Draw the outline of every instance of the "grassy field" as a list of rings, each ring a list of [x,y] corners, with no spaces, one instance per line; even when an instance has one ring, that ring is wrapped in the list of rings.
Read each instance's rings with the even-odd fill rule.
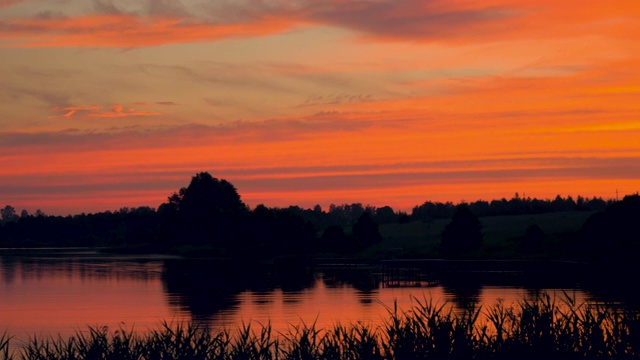
[[[474,256],[486,258],[517,258],[523,256],[518,250],[519,243],[518,239],[524,235],[526,230],[530,225],[535,224],[541,228],[545,237],[544,241],[546,252],[537,256],[554,257],[559,244],[568,234],[577,232],[592,213],[575,211],[540,214],[511,216],[496,216],[480,218],[484,234],[482,251]],[[402,257],[413,258],[424,258],[437,257],[441,255],[438,249],[440,244],[442,231],[450,221],[449,219],[438,219],[430,221],[401,224],[382,224],[379,229],[384,241],[360,252],[358,256],[372,258],[390,249],[401,249]]]

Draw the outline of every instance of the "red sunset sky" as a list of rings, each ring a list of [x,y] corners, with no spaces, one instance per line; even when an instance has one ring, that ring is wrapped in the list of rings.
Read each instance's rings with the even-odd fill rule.
[[[468,201],[510,198],[516,192],[539,198],[582,195],[609,198],[640,190],[640,1],[548,1],[286,0],[92,0],[0,0],[0,205],[54,214],[93,212],[145,205],[156,207],[201,170],[232,182],[248,205],[313,207],[356,202],[407,210],[426,201]]]

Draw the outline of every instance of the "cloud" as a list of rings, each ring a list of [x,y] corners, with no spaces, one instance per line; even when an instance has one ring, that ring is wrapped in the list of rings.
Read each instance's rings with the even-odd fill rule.
[[[353,29],[367,34],[389,38],[438,38],[474,34],[479,26],[488,26],[513,15],[513,11],[497,7],[481,8],[441,9],[445,4],[419,1],[415,0],[399,1],[362,1],[346,3],[342,1],[334,0],[320,3],[305,1],[296,6],[286,1],[257,1],[245,4],[241,2],[224,2],[202,7],[200,14],[193,14],[174,1],[151,1],[143,12],[124,11],[111,1],[94,1],[94,12],[85,14],[36,16],[19,18],[7,18],[0,20],[0,39],[6,47],[121,47],[128,48],[203,41],[213,41],[237,37],[252,37],[276,34],[313,23]]]
[[[107,118],[118,118],[161,115],[161,112],[147,111],[140,111],[130,107],[125,109],[124,105],[118,104],[113,104],[110,111],[104,111],[104,107],[99,105],[90,105],[86,106],[82,105],[78,106],[73,106],[58,108],[52,108],[52,111],[57,112],[64,112],[61,116],[69,118],[72,117],[78,113],[82,113],[82,115],[90,117]]]
[[[130,14],[88,14],[76,16],[55,16],[44,18],[20,18],[0,19],[0,44],[4,47],[107,47],[133,48],[168,44],[218,40],[236,37],[261,36],[282,32],[290,28],[291,24],[286,19],[274,18],[267,18],[252,22],[228,24],[212,24],[197,18],[184,18],[172,16],[138,16]]]
[[[20,85],[16,85],[9,83],[0,82],[0,93],[5,93],[7,97],[11,98],[12,101],[23,97],[32,98],[51,107],[70,106],[71,96],[62,92],[44,87],[36,87],[28,88],[21,84]]]
[[[624,9],[632,9],[637,0],[627,0],[615,5],[594,2],[564,1],[562,5],[505,0],[482,2],[455,2],[443,0],[376,0],[349,1],[339,0],[316,1],[304,0],[294,2],[282,0],[268,1],[222,1],[198,3],[182,3],[175,1],[157,0],[133,3],[94,0],[92,13],[53,12],[37,13],[30,16],[4,18],[0,20],[0,47],[106,47],[133,48],[182,43],[219,41],[233,38],[268,36],[310,26],[328,26],[351,30],[368,39],[379,41],[458,42],[495,41],[545,37],[599,35],[611,33],[624,36],[634,32],[635,19]]]
[[[126,207],[135,204],[158,205],[171,193],[187,183],[190,176],[200,171],[208,171],[217,177],[231,181],[251,204],[263,203],[273,206],[301,205],[308,206],[319,203],[358,201],[375,205],[414,206],[427,199],[454,201],[479,197],[510,196],[515,191],[525,191],[533,196],[553,196],[579,190],[582,195],[602,194],[604,189],[629,186],[639,178],[637,143],[638,130],[621,129],[605,136],[616,140],[616,147],[601,147],[588,140],[602,138],[602,133],[551,133],[539,135],[526,130],[501,129],[495,124],[469,132],[465,128],[442,129],[447,119],[432,125],[421,118],[388,123],[387,119],[403,118],[399,113],[354,113],[328,112],[309,117],[248,122],[239,121],[217,126],[198,125],[114,128],[100,131],[79,129],[33,133],[0,132],[0,185],[8,195],[4,201],[20,208],[29,202],[47,212],[46,201],[60,205],[64,199],[77,199],[69,208],[74,212],[105,209],[116,203]],[[127,113],[126,106],[119,106],[109,109],[80,106],[58,109],[61,115],[76,111],[72,117],[96,113]]]
[[[381,38],[394,39],[434,40],[461,37],[475,37],[482,33],[497,33],[502,27],[505,20],[519,16],[520,12],[516,9],[504,6],[481,6],[469,4],[465,7],[455,8],[443,1],[404,0],[406,1],[370,1],[342,2],[341,6],[335,4],[310,14],[310,18],[322,23],[326,23],[357,30],[362,33]]]
[[[61,116],[67,117],[71,117],[79,111],[94,111],[101,110],[103,106],[92,105],[88,106],[72,106],[61,108],[54,108],[51,110],[56,111],[61,111],[65,113]]]
[[[373,101],[373,96],[370,94],[339,94],[337,95],[312,95],[308,96],[301,106],[333,105],[348,104],[356,103],[367,102]]]
[[[160,115],[160,112],[146,111],[140,111],[133,108],[129,108],[125,109],[123,105],[117,104],[112,106],[112,110],[110,111],[99,112],[89,113],[88,115],[89,117],[110,118],[121,118],[130,117],[149,116],[153,116]]]
[[[407,0],[355,1],[347,2],[336,0],[312,6],[305,13],[307,20],[357,31],[367,39],[393,41],[441,42],[518,41],[529,39],[595,36],[611,35],[628,37],[638,33],[637,20],[639,6],[636,0],[622,0],[614,5],[602,2],[587,2],[576,0],[568,0],[561,3],[547,1],[493,0],[478,2],[460,2],[444,0]]]
[[[104,14],[122,14],[122,11],[114,4],[112,0],[93,0],[93,7],[97,13]]]

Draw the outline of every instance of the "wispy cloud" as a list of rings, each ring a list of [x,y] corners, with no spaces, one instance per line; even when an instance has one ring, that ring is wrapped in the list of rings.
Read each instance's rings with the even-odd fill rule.
[[[178,43],[213,41],[236,37],[261,36],[282,32],[292,26],[286,19],[267,18],[247,23],[221,24],[211,24],[196,18],[183,18],[167,16],[147,16],[143,17],[127,14],[90,14],[70,17],[26,18],[0,19],[0,41],[4,47],[109,47],[132,48]]]
[[[72,106],[61,108],[53,108],[52,110],[57,112],[61,111],[65,113],[61,116],[67,117],[71,117],[79,111],[85,111],[89,112],[102,110],[102,106],[94,105],[90,105],[88,106]]]
[[[117,104],[112,106],[112,110],[110,111],[91,113],[88,114],[89,117],[112,118],[123,118],[127,117],[148,116],[153,116],[160,115],[160,112],[146,111],[140,111],[133,108],[127,108],[125,109],[123,105]]]
[[[161,115],[161,112],[149,111],[141,111],[131,107],[125,108],[124,105],[118,104],[113,104],[110,111],[105,111],[103,106],[97,105],[90,105],[86,106],[82,105],[59,108],[52,108],[52,111],[57,112],[61,112],[63,117],[69,118],[81,112],[83,116],[102,118],[118,118]],[[164,106],[168,104],[160,104]]]

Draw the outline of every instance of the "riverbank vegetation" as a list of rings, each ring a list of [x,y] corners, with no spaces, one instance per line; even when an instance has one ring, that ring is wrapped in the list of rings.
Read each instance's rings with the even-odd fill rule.
[[[615,306],[592,303],[578,303],[568,295],[558,300],[544,293],[514,304],[499,303],[488,308],[470,306],[460,312],[447,304],[438,304],[429,299],[415,299],[412,309],[388,308],[388,318],[379,324],[337,324],[331,328],[321,329],[312,324],[291,325],[285,333],[275,333],[268,324],[249,323],[233,331],[213,331],[206,327],[195,324],[175,324],[165,323],[158,329],[138,334],[134,329],[109,329],[105,327],[92,327],[69,338],[32,338],[19,350],[13,350],[10,338],[5,334],[0,340],[0,359],[48,360],[63,359],[320,359],[505,359],[522,358],[603,359],[636,358],[640,355],[640,316]]]

